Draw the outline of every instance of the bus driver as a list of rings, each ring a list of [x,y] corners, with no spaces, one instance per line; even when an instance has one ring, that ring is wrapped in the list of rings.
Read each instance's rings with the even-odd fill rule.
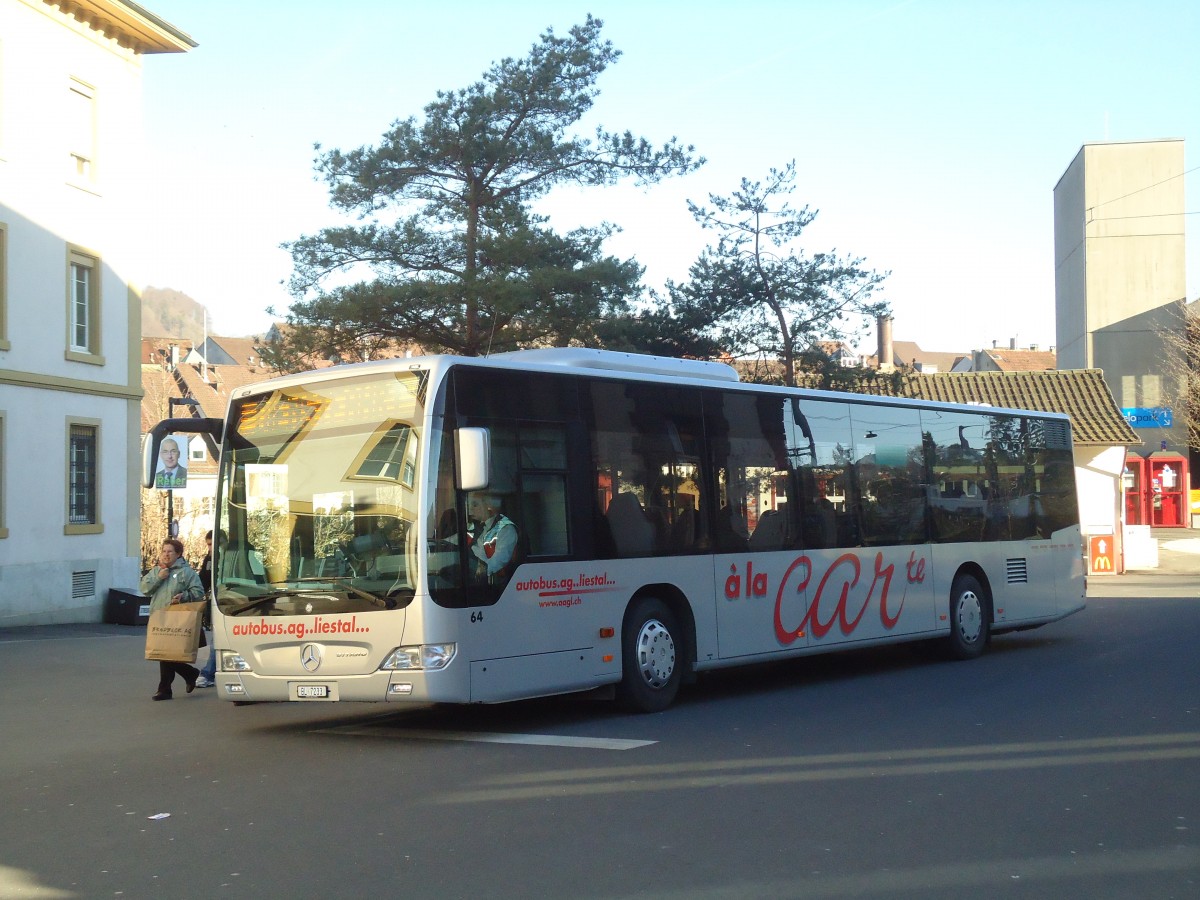
[[[516,525],[500,512],[501,500],[495,494],[477,493],[471,495],[468,505],[469,517],[480,524],[470,548],[475,560],[475,577],[478,582],[500,583],[511,573],[506,570],[516,550],[518,538]]]

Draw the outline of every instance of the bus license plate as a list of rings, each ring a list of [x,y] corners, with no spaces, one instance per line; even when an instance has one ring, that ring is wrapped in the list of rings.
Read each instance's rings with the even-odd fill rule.
[[[306,685],[298,685],[296,688],[296,694],[298,699],[326,699],[329,695],[329,689],[327,685],[317,685],[310,684]]]

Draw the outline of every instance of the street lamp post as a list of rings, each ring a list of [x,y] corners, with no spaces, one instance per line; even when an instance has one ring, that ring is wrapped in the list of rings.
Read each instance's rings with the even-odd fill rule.
[[[195,398],[185,397],[168,397],[168,418],[174,418],[174,409],[175,405],[197,408],[200,404]],[[178,530],[173,513],[173,488],[169,487],[167,491],[168,497],[167,517],[168,521],[168,537],[173,538],[178,537]]]

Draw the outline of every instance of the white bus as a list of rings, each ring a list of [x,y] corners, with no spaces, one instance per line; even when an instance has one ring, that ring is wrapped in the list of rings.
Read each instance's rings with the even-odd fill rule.
[[[726,365],[589,350],[549,348],[472,359],[440,356],[370,362],[275,379],[234,391],[226,421],[173,419],[159,424],[144,447],[147,462],[157,458],[157,440],[170,431],[207,431],[221,444],[213,615],[219,696],[232,701],[363,701],[486,703],[607,688],[635,710],[654,711],[670,705],[680,685],[702,670],[855,647],[938,638],[955,658],[975,658],[996,633],[1038,627],[1084,608],[1085,584],[1069,422],[1061,415],[742,384]]]

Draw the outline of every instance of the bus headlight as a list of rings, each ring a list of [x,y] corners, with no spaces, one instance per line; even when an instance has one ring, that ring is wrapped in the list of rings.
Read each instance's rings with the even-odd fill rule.
[[[232,651],[221,651],[220,660],[220,670],[224,672],[251,672],[252,668],[242,655]]]
[[[444,668],[452,661],[456,653],[456,644],[452,643],[398,647],[384,659],[379,668],[383,671],[400,670],[436,670]]]

